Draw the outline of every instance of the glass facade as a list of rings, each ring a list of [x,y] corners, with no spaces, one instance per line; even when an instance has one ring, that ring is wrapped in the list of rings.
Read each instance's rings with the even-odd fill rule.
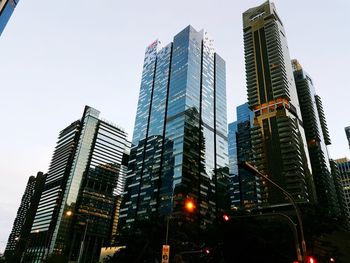
[[[234,176],[238,175],[238,171],[237,152],[237,140],[236,136],[237,130],[237,121],[233,122],[228,124],[228,145],[229,165],[229,172],[230,176]]]
[[[345,131],[349,146],[350,149],[350,125],[349,127],[345,127]]]
[[[128,224],[139,218],[149,217],[153,213],[164,215],[172,214],[186,217],[192,220],[200,220],[201,224],[211,223],[219,209],[216,190],[228,176],[226,103],[225,62],[214,51],[212,40],[205,31],[198,32],[189,25],[174,37],[174,41],[163,48],[159,47],[159,41],[153,42],[146,50],[137,112],[125,190],[120,219],[122,225]],[[195,201],[198,213],[190,215],[185,213],[183,209],[184,202],[189,198]]]
[[[120,196],[123,190],[125,179],[127,157],[129,145],[126,139],[126,133],[121,129],[106,121],[99,119],[99,111],[90,107],[86,106],[82,119],[71,124],[60,133],[58,141],[52,160],[43,192],[31,231],[33,240],[27,250],[27,257],[33,262],[41,262],[49,255],[55,254],[63,255],[71,260],[77,260],[80,252],[80,246],[86,228],[86,235],[83,253],[83,262],[97,261],[101,246],[106,245],[116,233],[115,225],[118,220],[120,205]],[[68,216],[66,211],[71,211],[72,215]]]
[[[231,191],[231,207],[235,209],[241,208],[250,209],[261,202],[260,187],[260,180],[248,171],[242,166],[242,162],[249,161],[247,162],[252,162],[252,144],[251,130],[253,118],[253,113],[249,108],[248,103],[244,103],[236,108],[237,116],[237,121],[233,123],[229,124],[229,155],[230,165]]]
[[[245,57],[246,77],[248,96],[248,104],[254,115],[253,125],[251,129],[253,163],[258,169],[284,188],[299,202],[315,202],[313,179],[311,173],[311,168],[306,141],[301,118],[299,103],[289,56],[288,46],[283,24],[278,15],[274,4],[267,1],[263,4],[249,9],[243,13],[243,24]],[[266,182],[263,182],[261,192],[263,204],[268,205],[285,203],[284,197]]]
[[[0,35],[1,35],[12,14],[19,0],[0,0]]]

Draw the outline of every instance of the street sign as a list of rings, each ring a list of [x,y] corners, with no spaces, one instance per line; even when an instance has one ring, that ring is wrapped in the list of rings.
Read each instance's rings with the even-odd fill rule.
[[[169,263],[170,247],[169,245],[163,245],[162,250],[162,261],[160,262],[165,263]]]

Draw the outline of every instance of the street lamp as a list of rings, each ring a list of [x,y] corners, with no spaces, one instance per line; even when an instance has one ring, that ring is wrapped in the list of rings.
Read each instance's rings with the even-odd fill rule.
[[[302,246],[303,255],[302,262],[306,262],[307,258],[308,260],[306,245],[304,235],[302,221],[300,211],[293,198],[289,193],[276,183],[270,179],[270,178],[263,174],[255,167],[248,162],[243,162],[243,165],[249,170],[263,178],[274,186],[279,190],[286,196],[293,206],[294,209],[297,217],[300,234]]]
[[[82,258],[84,247],[84,245],[86,237],[89,221],[90,221],[89,218],[86,218],[86,223],[85,225],[84,232],[80,247],[78,259],[78,263],[80,263]],[[70,210],[69,210],[64,214],[69,217],[73,216],[75,214]],[[75,213],[76,216],[88,216],[90,215]]]
[[[196,208],[195,204],[194,204],[193,200],[189,199],[188,198],[185,202],[185,208],[188,212],[192,213]]]
[[[195,202],[191,199],[186,199],[184,203],[184,208],[187,212],[191,213],[195,211],[196,207]],[[165,243],[167,246],[168,242],[168,239],[169,225],[170,218],[171,220],[172,218],[170,214],[167,218],[166,231],[166,236]]]
[[[167,260],[169,259],[168,256],[170,247],[168,245],[169,227],[169,220],[174,218],[170,215],[168,216],[167,217],[166,226],[166,230],[165,245],[163,246],[162,257],[163,258],[166,253],[166,256]],[[195,202],[191,199],[186,199],[184,203],[184,208],[187,212],[191,213],[195,211],[196,207]],[[167,261],[162,261],[165,262],[169,262]],[[166,249],[166,252],[165,251]]]

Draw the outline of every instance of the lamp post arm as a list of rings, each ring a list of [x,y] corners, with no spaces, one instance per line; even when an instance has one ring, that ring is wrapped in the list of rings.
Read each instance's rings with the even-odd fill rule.
[[[243,162],[244,166],[250,170],[252,172],[259,175],[261,177],[265,179],[270,183],[280,190],[288,199],[293,205],[295,209],[296,207],[296,206],[295,202],[293,198],[289,193],[276,183],[273,181],[268,177],[260,172],[256,167],[252,165],[248,162]]]

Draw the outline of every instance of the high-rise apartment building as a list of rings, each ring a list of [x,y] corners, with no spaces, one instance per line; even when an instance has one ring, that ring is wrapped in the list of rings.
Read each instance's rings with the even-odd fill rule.
[[[258,169],[284,188],[299,202],[313,202],[315,198],[313,181],[311,173],[311,167],[308,157],[308,151],[302,124],[300,109],[293,74],[284,27],[282,22],[276,11],[274,4],[267,1],[261,5],[250,9],[243,13],[243,23],[245,58],[246,77],[248,96],[248,104],[254,115],[254,120],[251,132],[253,157],[253,163]],[[280,204],[286,202],[283,196],[266,182],[263,182],[261,190],[263,204]]]
[[[87,262],[94,262],[98,261],[101,246],[107,245],[113,237],[118,219],[119,202],[125,180],[129,144],[127,140],[127,134],[120,128],[104,120],[99,118],[99,111],[86,105],[82,119],[74,122],[60,132],[57,144],[51,162],[43,191],[31,230],[30,241],[25,254],[25,260],[31,262],[42,262],[49,257],[54,257],[62,262],[72,261]]]
[[[337,164],[340,174],[339,180],[340,182],[341,188],[345,203],[345,211],[347,218],[348,222],[350,222],[350,160],[347,158],[336,159],[335,161]]]
[[[219,189],[227,187],[228,169],[226,105],[225,61],[214,51],[213,41],[205,31],[198,32],[193,27],[188,26],[175,36],[173,42],[161,48],[160,43],[156,41],[146,48],[141,84],[126,185],[120,219],[122,225],[129,224],[140,218],[148,218],[151,214],[170,215],[184,217],[204,225],[213,221],[223,203],[228,204],[228,197],[225,191]],[[184,203],[189,199],[193,202],[196,208],[194,213],[189,213],[183,210]]]
[[[321,99],[316,93],[311,77],[302,67],[298,61],[294,59],[292,63],[294,75],[301,111],[303,121],[303,125],[307,142],[309,155],[311,163],[318,203],[325,213],[332,217],[340,215],[340,210],[339,203],[330,165],[330,162],[327,149],[327,145],[330,145],[331,143]]]
[[[0,0],[0,35],[1,35],[12,14],[19,0]]]
[[[30,176],[23,195],[13,226],[12,230],[9,236],[7,245],[4,254],[7,262],[20,262],[21,257],[26,247],[30,233],[31,228],[41,195],[45,182],[46,175],[41,172],[38,172],[36,177],[34,176]]]

